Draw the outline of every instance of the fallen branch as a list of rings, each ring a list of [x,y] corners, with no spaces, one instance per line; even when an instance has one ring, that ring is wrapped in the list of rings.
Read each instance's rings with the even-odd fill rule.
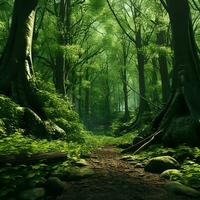
[[[10,164],[14,165],[27,164],[35,164],[40,162],[47,163],[51,163],[65,161],[68,157],[66,153],[58,152],[53,152],[49,153],[40,153],[29,155],[10,155],[0,156],[0,166],[4,165],[4,166],[9,163]]]
[[[148,145],[153,141],[154,141],[155,138],[163,132],[163,130],[160,130],[156,132],[144,139],[137,143],[122,151],[122,153],[125,153],[134,152],[134,154],[138,153],[139,151]]]

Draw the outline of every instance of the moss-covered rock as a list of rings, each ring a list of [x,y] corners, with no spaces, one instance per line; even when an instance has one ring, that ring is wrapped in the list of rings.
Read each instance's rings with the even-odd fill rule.
[[[176,194],[186,195],[192,197],[200,197],[200,192],[190,187],[184,185],[178,182],[171,182],[167,184],[165,185],[167,186],[165,186],[168,191]]]
[[[150,160],[145,167],[145,171],[146,171],[154,173],[160,173],[168,169],[178,169],[180,167],[179,163],[175,159],[170,156],[159,156],[161,157],[157,157],[150,159]]]
[[[179,146],[176,150],[174,154],[174,158],[178,161],[182,163],[184,160],[188,159],[192,159],[194,158],[194,154],[193,149],[187,146]]]
[[[182,144],[186,144],[190,146],[199,146],[200,144],[199,128],[199,123],[192,118],[191,116],[186,116],[188,117],[182,117],[173,119],[169,126],[168,130],[167,130],[162,139],[164,144],[168,146],[172,146],[173,147]]]
[[[77,181],[82,179],[85,178],[89,177],[94,175],[94,171],[90,168],[88,167],[84,167],[78,168],[80,167],[75,167],[71,169],[67,172],[65,172],[67,173],[63,175],[66,177],[63,177],[70,181]]]
[[[175,169],[168,169],[170,170],[165,170],[165,171],[161,173],[160,177],[171,180],[177,180],[182,178],[182,174],[179,170]]]

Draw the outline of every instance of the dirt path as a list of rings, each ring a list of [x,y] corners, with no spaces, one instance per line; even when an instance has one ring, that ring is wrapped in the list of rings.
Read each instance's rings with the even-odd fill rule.
[[[114,147],[110,146],[94,152],[91,157],[87,160],[96,173],[91,177],[83,179],[80,181],[72,182],[70,188],[64,192],[62,196],[58,197],[57,200],[191,200],[192,198],[184,196],[179,196],[168,193],[164,188],[166,181],[159,178],[159,176],[154,174],[144,172],[143,168],[137,168],[126,161],[120,160],[121,156]]]

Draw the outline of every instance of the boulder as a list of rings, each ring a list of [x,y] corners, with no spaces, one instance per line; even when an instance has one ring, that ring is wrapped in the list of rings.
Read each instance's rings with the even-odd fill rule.
[[[165,170],[165,171],[161,173],[160,177],[163,178],[170,180],[176,180],[181,178],[182,176],[182,174],[179,170],[175,169],[167,169],[169,170]]]
[[[200,197],[200,192],[195,189],[192,188],[182,184],[178,182],[171,182],[167,184],[166,185],[165,187],[167,191],[171,192],[176,194],[189,196],[192,197]]]
[[[45,195],[45,189],[43,188],[33,188],[35,189],[31,189],[23,191],[20,193],[19,198],[21,200],[35,200],[43,198]]]
[[[150,159],[150,160],[145,167],[145,171],[151,172],[154,173],[161,173],[166,170],[169,169],[178,169],[180,167],[179,163],[175,159],[170,156],[159,156],[161,157],[157,157]]]
[[[64,191],[65,187],[65,183],[58,178],[56,177],[49,177],[45,185],[46,190],[48,194],[54,195],[58,195],[62,193]]]
[[[196,121],[190,116],[183,116],[185,117],[174,118],[170,124],[169,127],[164,135],[162,139],[163,143],[167,146],[174,147],[182,144],[186,144],[190,146],[199,146],[200,144],[200,138],[198,133],[199,127],[199,123]]]

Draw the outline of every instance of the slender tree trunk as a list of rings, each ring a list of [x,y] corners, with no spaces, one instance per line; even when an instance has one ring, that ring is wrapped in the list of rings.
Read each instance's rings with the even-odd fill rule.
[[[128,96],[128,88],[127,71],[127,61],[129,53],[130,41],[129,43],[127,42],[125,37],[122,37],[122,48],[123,64],[121,66],[121,76],[123,89],[124,99],[124,110],[125,108],[124,119],[122,120],[127,121],[130,117],[129,113]]]
[[[159,63],[160,71],[162,86],[162,97],[163,103],[166,103],[170,96],[170,84],[168,71],[167,60],[166,54],[162,52],[159,53],[159,59],[158,57]],[[162,47],[166,45],[166,32],[162,30],[158,33],[157,34],[157,44]]]
[[[57,17],[58,31],[58,43],[60,46],[57,51],[56,60],[56,64],[54,68],[54,81],[56,90],[59,94],[66,95],[65,80],[66,73],[65,70],[65,56],[64,51],[60,47],[65,45],[65,39],[64,34],[65,24],[66,8],[66,4],[65,0],[61,0],[60,3],[59,8],[59,12]]]
[[[82,117],[82,113],[83,115],[82,110],[82,78],[80,75],[79,80],[79,88],[78,93],[79,91],[78,104],[78,112],[81,119]]]
[[[61,95],[66,95],[66,90],[67,90],[65,82],[68,77],[69,70],[71,63],[69,59],[70,58],[65,58],[65,54],[61,47],[66,45],[70,45],[71,43],[71,0],[61,0],[60,2],[59,9],[59,13],[57,17],[58,19],[58,32],[59,30],[58,37],[58,44],[60,45],[60,49],[58,49],[56,57],[56,65],[54,69],[54,79],[55,87],[58,93],[63,94]]]
[[[142,115],[147,111],[150,111],[150,108],[147,100],[146,99],[146,91],[145,76],[145,72],[144,67],[145,69],[145,56],[143,51],[142,53],[142,48],[143,46],[142,41],[141,28],[139,28],[136,34],[136,43],[137,57],[138,65],[139,83],[139,91],[140,95],[139,100],[139,109],[137,117],[135,124],[137,126],[139,126],[141,122]]]
[[[84,110],[84,116],[86,125],[89,125],[90,113],[90,88],[87,87],[85,90],[85,95]],[[88,68],[86,69],[85,80],[88,81],[89,81],[89,70]]]
[[[157,104],[158,103],[160,102],[159,95],[157,87],[158,83],[157,70],[158,65],[157,58],[153,58],[152,61],[153,68],[152,75],[152,84],[153,88],[152,97],[153,102]]]
[[[104,121],[105,127],[108,127],[110,124],[111,117],[110,102],[110,89],[109,80],[108,67],[108,63],[107,63],[105,82],[105,92],[104,107],[105,114]]]
[[[130,116],[129,113],[128,99],[128,95],[127,80],[127,72],[126,67],[124,67],[123,74],[123,86],[124,100],[125,112],[124,116],[124,120],[126,121],[128,120]]]

